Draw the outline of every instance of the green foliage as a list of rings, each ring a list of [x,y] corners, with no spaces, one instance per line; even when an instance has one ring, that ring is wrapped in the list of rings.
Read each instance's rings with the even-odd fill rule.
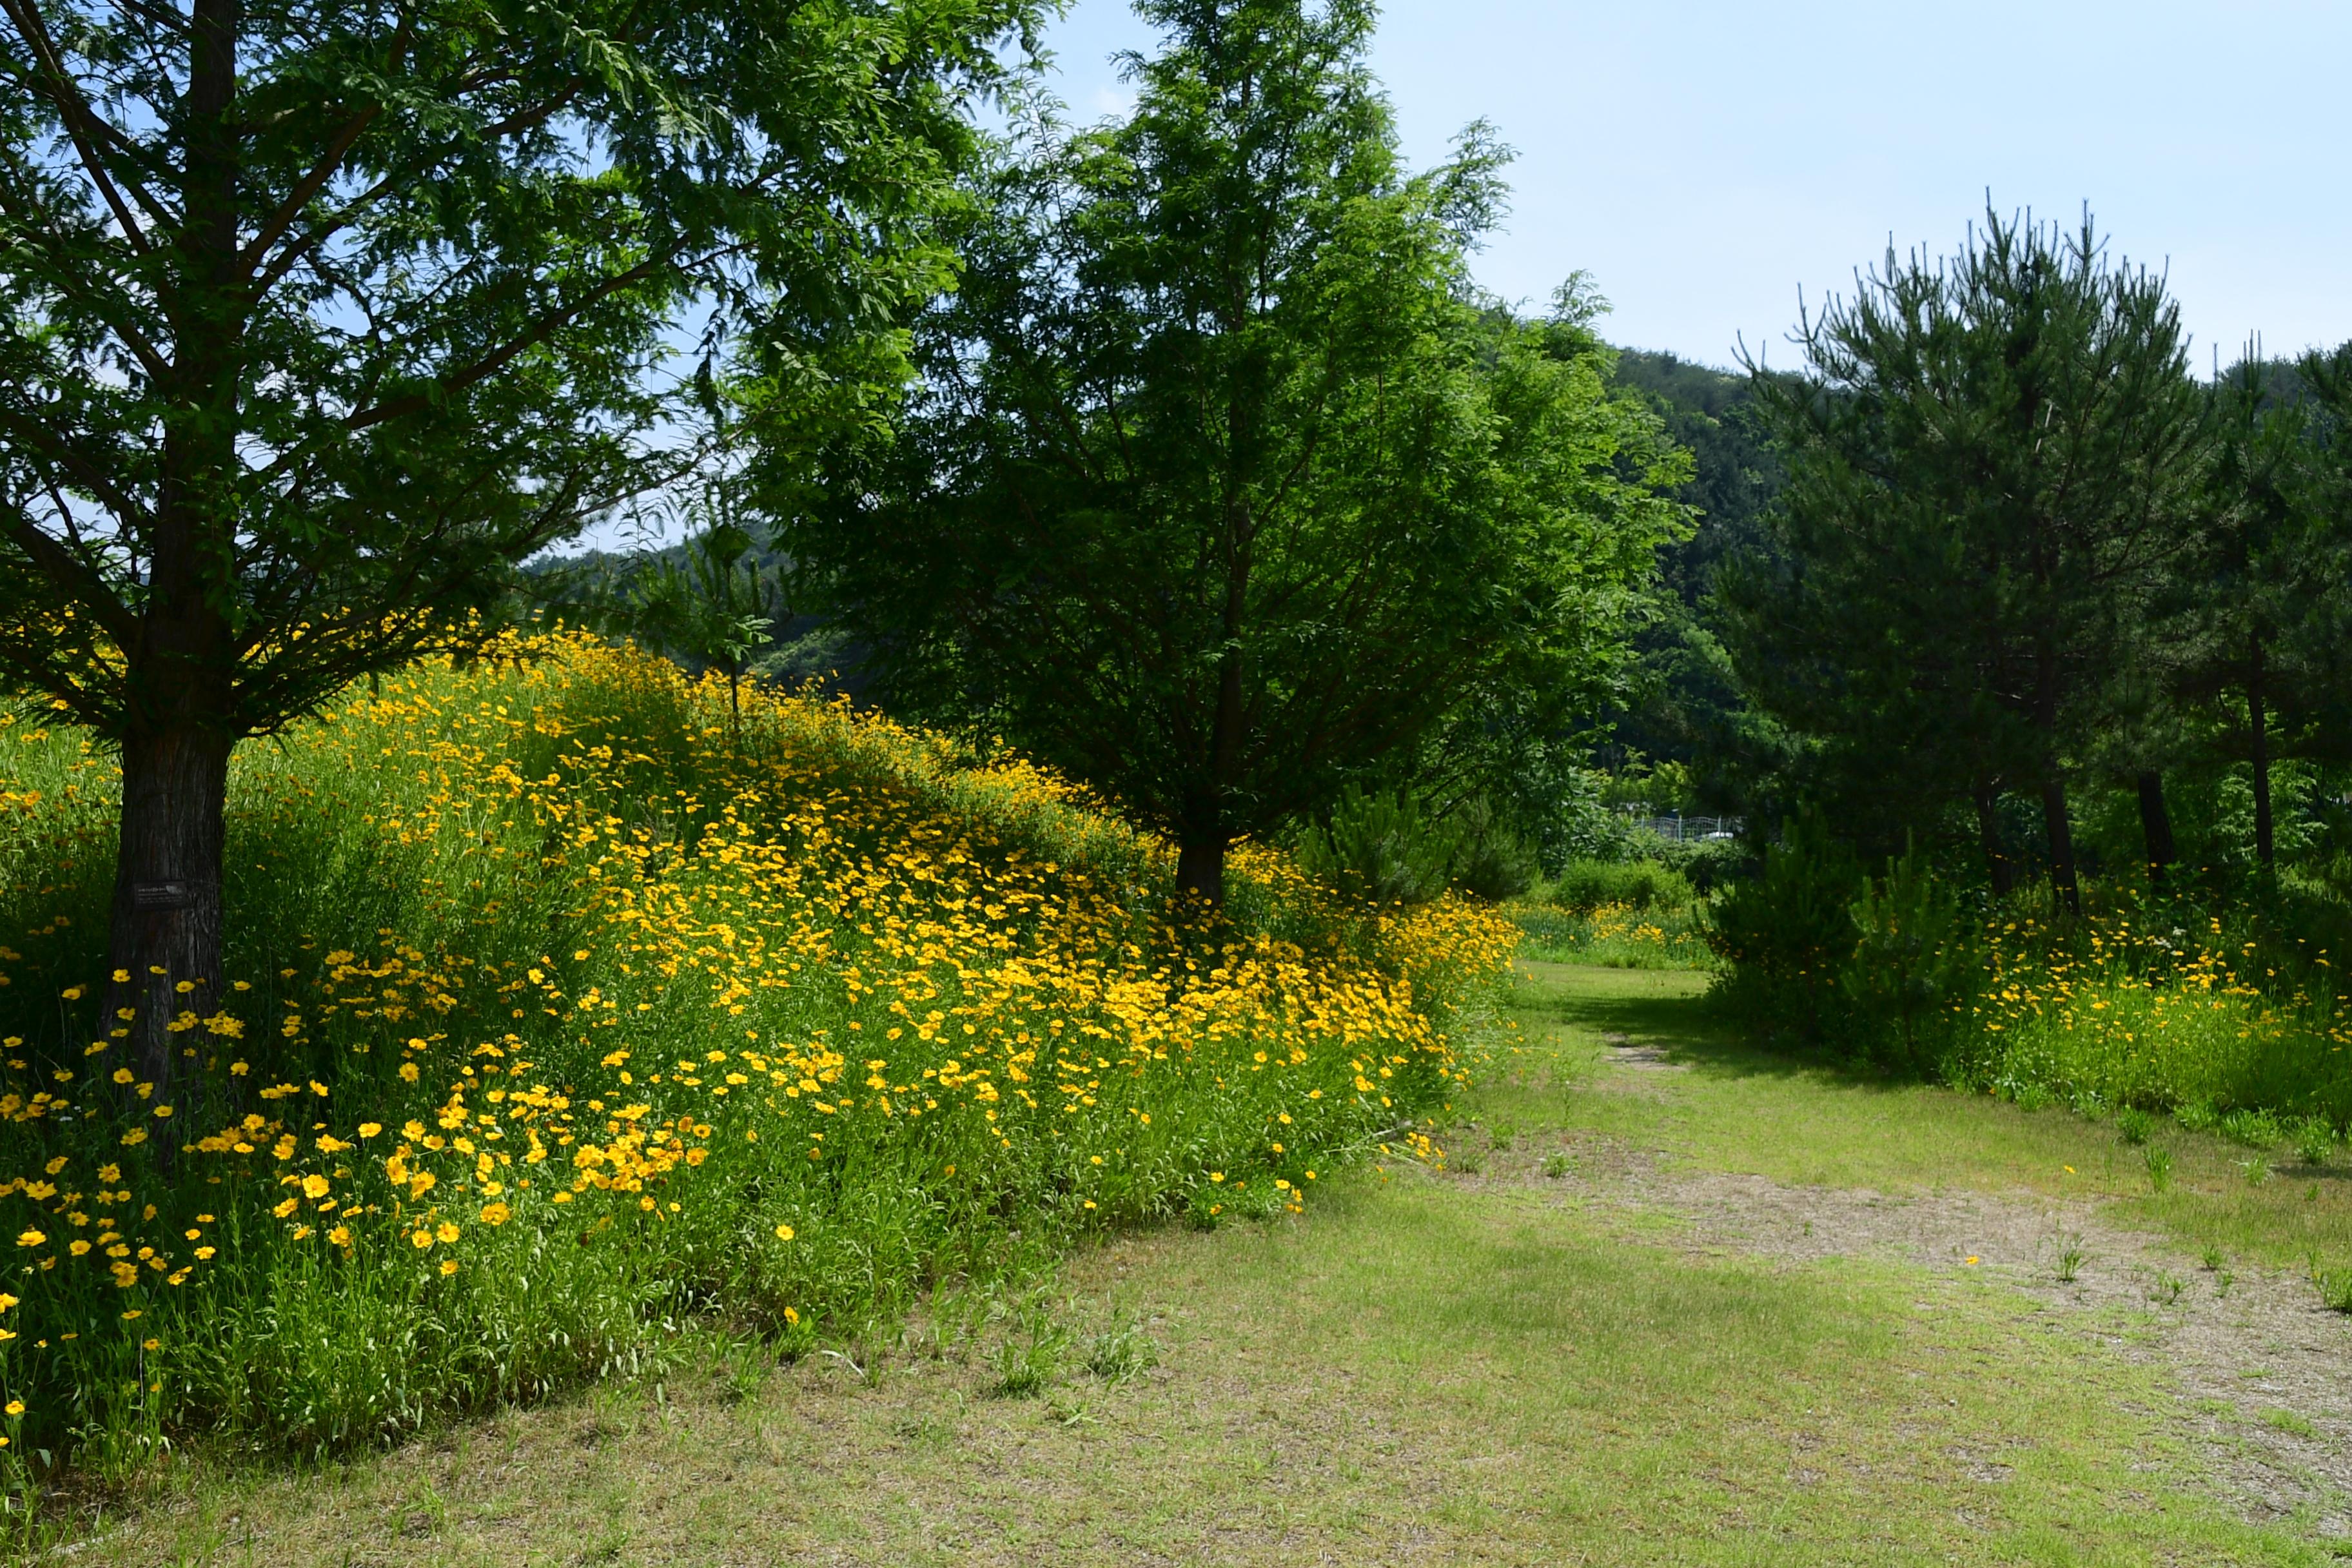
[[[1659,492],[1684,475],[1683,460],[1639,404],[1612,389],[1591,292],[1571,285],[1545,321],[1522,321],[1475,296],[1465,258],[1500,209],[1502,151],[1474,126],[1443,166],[1408,175],[1388,110],[1365,67],[1372,10],[1357,0],[1311,7],[1295,0],[1146,1],[1142,14],[1169,36],[1135,70],[1139,102],[1127,118],[1084,132],[1034,126],[977,194],[961,286],[912,323],[923,382],[889,438],[835,448],[818,498],[789,507],[785,543],[814,593],[865,643],[892,700],[922,712],[990,725],[1099,789],[1179,841],[1189,888],[1219,897],[1226,846],[1322,814],[1349,784],[1454,781],[1447,742],[1470,731],[1542,741],[1591,704],[1616,666],[1657,544],[1682,527],[1683,510]],[[798,482],[788,463],[768,471],[779,488]]]
[[[1884,876],[1867,880],[1851,911],[1860,934],[1844,973],[1842,1001],[1853,1012],[1849,1024],[1872,1054],[1888,1057],[1893,1065],[1916,1069],[1933,1067],[1952,1023],[1952,1006],[1976,981],[1974,957],[1968,947],[1956,898],[1935,877],[1916,847],[1888,862]]]
[[[1710,913],[1708,942],[1727,967],[1719,984],[1725,1003],[1734,1013],[1774,1032],[1794,1029],[1801,1038],[1818,1040],[1848,1012],[1840,987],[1861,938],[1853,910],[1866,883],[1859,861],[1814,816],[1793,818],[1785,826],[1781,841],[1766,848],[1757,878],[1735,883],[1717,896]]]
[[[1614,862],[1585,859],[1570,862],[1538,891],[1539,900],[1571,911],[1587,912],[1610,904],[1644,911],[1655,907],[1683,909],[1696,898],[1691,883],[1675,868],[1651,861]]]
[[[1774,514],[1777,552],[1743,559],[1720,574],[1726,643],[1750,700],[1797,736],[1781,787],[1834,805],[1849,836],[1899,843],[1902,830],[1934,831],[1947,805],[2019,788],[2043,801],[2053,872],[2071,900],[2075,877],[2063,797],[2068,768],[2100,730],[2152,593],[2191,541],[2206,403],[2189,377],[2179,313],[2161,276],[2111,260],[2087,217],[2075,233],[1990,214],[1955,258],[1895,257],[1802,325],[1803,374],[1758,382],[1759,404],[1786,451],[1787,483]],[[1997,838],[1987,838],[1996,880],[2005,876]]]
[[[1480,799],[1474,798],[1442,815],[1418,792],[1366,791],[1351,785],[1344,789],[1322,822],[1307,824],[1296,836],[1295,851],[1301,868],[1349,895],[1380,903],[1423,903],[1455,886],[1494,902],[1515,896],[1534,882],[1534,852]]]
[[[2336,1144],[2336,1130],[2330,1120],[2321,1116],[2307,1116],[2295,1122],[2292,1135],[2296,1152],[2305,1164],[2314,1166],[2325,1165]]]
[[[163,1030],[185,988],[222,984],[223,799],[231,751],[432,645],[479,647],[496,626],[515,563],[601,512],[692,468],[722,399],[714,363],[748,335],[751,360],[791,364],[790,383],[767,376],[765,426],[806,442],[851,422],[908,369],[891,314],[940,284],[949,262],[934,226],[976,144],[970,103],[1009,79],[1000,46],[1039,17],[1031,0],[681,0],[653,16],[631,0],[491,0],[455,7],[271,0],[190,7],[26,0],[0,23],[0,155],[9,170],[0,228],[0,681],[57,704],[123,757],[109,1009],[129,1009],[144,1074],[165,1085],[181,1060]],[[667,371],[686,316],[700,329],[698,374]]]
[[[1419,796],[1410,792],[1365,792],[1349,785],[1333,805],[1327,824],[1309,823],[1298,833],[1296,850],[1301,868],[1353,896],[1385,904],[1426,902],[1444,891],[1461,841],[1458,831],[1427,811]]]

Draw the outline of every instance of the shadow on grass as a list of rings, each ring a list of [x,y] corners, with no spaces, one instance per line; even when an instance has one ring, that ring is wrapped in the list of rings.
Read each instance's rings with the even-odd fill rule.
[[[1855,1089],[1900,1089],[1924,1081],[1838,1058],[1822,1048],[1759,1041],[1748,1026],[1726,1016],[1707,990],[1708,973],[1691,971],[1623,970],[1538,961],[1521,963],[1525,973],[1515,999],[1517,1012],[1528,1020],[1626,1037],[1632,1043],[1663,1048],[1671,1059],[1711,1076],[1735,1078],[1812,1076]]]

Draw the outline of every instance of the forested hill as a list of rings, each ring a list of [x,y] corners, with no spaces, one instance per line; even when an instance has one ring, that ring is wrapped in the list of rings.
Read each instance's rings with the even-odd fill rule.
[[[1664,419],[1675,440],[1693,452],[1697,473],[1678,497],[1696,508],[1701,517],[1694,538],[1662,553],[1662,565],[1666,580],[1685,605],[1694,605],[1706,594],[1708,574],[1721,556],[1759,541],[1762,514],[1779,482],[1778,468],[1747,416],[1751,395],[1748,375],[1685,361],[1669,352],[1621,349],[1617,370],[1619,383],[1643,392]]]
[[[1639,636],[1643,674],[1625,709],[1614,715],[1614,762],[1621,765],[1638,758],[1697,764],[1705,789],[1708,773],[1753,749],[1753,738],[1744,735],[1746,710],[1717,646],[1706,632],[1704,605],[1716,567],[1727,555],[1758,547],[1765,541],[1763,516],[1780,483],[1780,469],[1749,414],[1753,390],[1747,374],[1696,363],[1665,351],[1619,350],[1617,380],[1644,395],[1676,442],[1692,451],[1696,473],[1677,497],[1696,508],[1699,521],[1691,538],[1661,551],[1659,571],[1670,594],[1659,621]]]

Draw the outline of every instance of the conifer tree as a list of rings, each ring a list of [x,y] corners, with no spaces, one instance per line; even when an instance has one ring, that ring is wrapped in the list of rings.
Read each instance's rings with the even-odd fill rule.
[[[2109,258],[2088,216],[2073,231],[1992,213],[1950,259],[1895,256],[1799,327],[1803,370],[1792,379],[1758,377],[1759,398],[1787,452],[1788,479],[1778,517],[1790,563],[1775,574],[1750,569],[1727,574],[1724,594],[1736,663],[1756,700],[1843,763],[1846,786],[1909,794],[1923,805],[1971,797],[1997,884],[2003,877],[1997,799],[2019,788],[2040,797],[2055,886],[2069,905],[2077,900],[2067,781],[2113,707],[2113,682],[2161,577],[2192,543],[2206,406],[2188,371],[2179,314],[2161,277]]]

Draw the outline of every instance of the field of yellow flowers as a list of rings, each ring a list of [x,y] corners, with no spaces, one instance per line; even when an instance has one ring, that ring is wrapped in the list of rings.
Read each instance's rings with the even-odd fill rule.
[[[1972,991],[1958,1005],[1951,1076],[2014,1099],[2072,1104],[2089,1112],[2121,1107],[2181,1111],[2192,1123],[2232,1110],[2315,1118],[2338,1130],[2352,1121],[2352,1019],[2325,955],[2303,961],[2304,979],[2284,974],[2257,941],[2231,931],[2221,917],[2180,908],[2122,905],[2067,922],[2026,915],[1989,922],[1974,939],[1979,967]]]
[[[1517,936],[1499,916],[1451,900],[1409,911],[1346,907],[1268,850],[1244,850],[1222,923],[1170,922],[1171,855],[1049,773],[818,700],[753,694],[733,721],[723,694],[636,650],[555,634],[512,640],[466,666],[429,660],[239,754],[231,786],[228,994],[187,998],[185,1073],[163,1095],[115,1059],[99,995],[111,858],[113,770],[79,733],[20,721],[0,729],[0,1189],[2,1464],[122,1468],[198,1433],[310,1453],[392,1437],[437,1415],[641,1364],[675,1322],[713,1313],[798,1349],[893,1322],[928,1284],[1013,1268],[1093,1227],[1188,1214],[1201,1224],[1300,1207],[1337,1165],[1388,1147],[1427,1151],[1426,1127],[1467,1074],[1464,1034]]]

